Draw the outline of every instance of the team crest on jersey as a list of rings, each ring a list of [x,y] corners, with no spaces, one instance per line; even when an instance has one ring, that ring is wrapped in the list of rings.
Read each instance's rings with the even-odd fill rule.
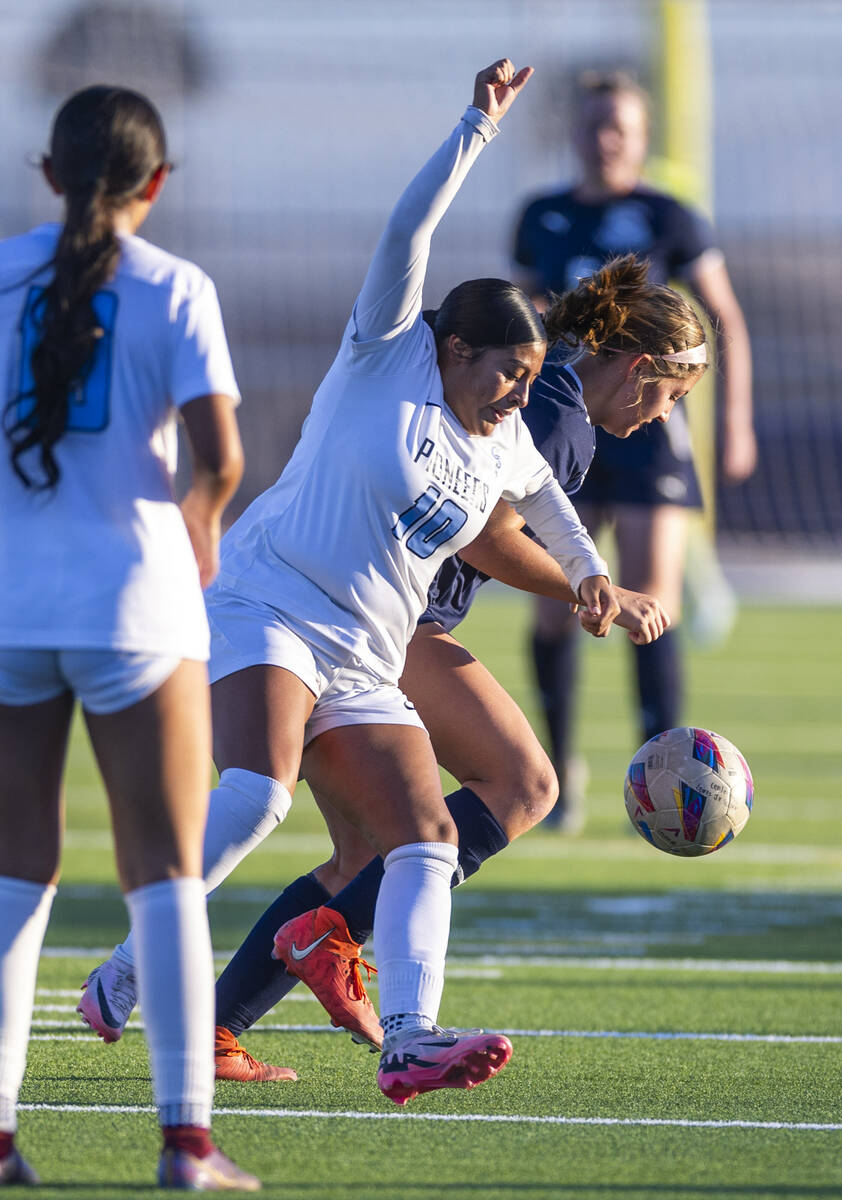
[[[496,472],[498,473],[502,470],[503,462],[502,455],[499,448],[494,445],[491,449],[492,456],[494,463]]]
[[[648,217],[646,208],[637,201],[628,201],[608,208],[593,238],[594,243],[607,253],[642,252],[646,251],[651,247],[653,240],[653,232]]]

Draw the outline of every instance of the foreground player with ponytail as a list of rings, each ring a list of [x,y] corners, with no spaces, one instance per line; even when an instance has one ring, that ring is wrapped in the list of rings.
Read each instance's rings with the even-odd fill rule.
[[[401,685],[423,719],[439,761],[463,786],[445,799],[459,834],[459,860],[454,885],[474,874],[484,861],[541,820],[552,807],[557,793],[552,768],[521,710],[481,664],[450,635],[488,575],[520,588],[568,602],[576,599],[559,565],[522,531],[523,520],[502,503],[478,539],[442,567],[430,591],[430,603],[410,644]],[[691,305],[677,292],[649,281],[646,264],[631,255],[615,260],[554,303],[545,318],[550,350],[522,418],[563,488],[575,493],[588,469],[594,446],[594,425],[621,439],[653,422],[666,422],[677,400],[688,393],[706,371],[705,333]],[[280,1069],[253,1059],[236,1038],[274,1006],[299,978],[309,984],[335,1023],[377,1046],[381,1031],[360,977],[360,948],[370,935],[383,866],[380,858],[367,863],[369,846],[335,810],[330,800],[347,785],[340,769],[319,753],[318,739],[305,749],[302,769],[323,812],[336,849],[331,860],[293,882],[261,916],[217,983],[217,1071],[227,1077],[261,1081]],[[635,644],[651,644],[670,623],[656,599],[615,587],[621,612],[614,618]],[[589,633],[605,632],[586,612],[580,619]],[[267,957],[274,936],[276,962]]]
[[[56,117],[43,173],[66,205],[63,225],[46,225],[0,244],[0,365],[6,450],[0,457],[0,1185],[37,1181],[14,1145],[17,1097],[25,1062],[39,955],[58,876],[62,822],[61,782],[75,699],[79,699],[109,799],[120,880],[136,931],[139,983],[164,1146],[159,1167],[159,1185],[197,1190],[256,1189],[261,1185],[218,1151],[208,1137],[213,1091],[213,969],[201,865],[211,738],[206,660],[209,640],[201,589],[216,573],[221,512],[242,475],[242,455],[234,410],[238,397],[214,286],[203,272],[134,236],[161,191],[169,169],[161,118],[144,96],[100,85],[71,96]],[[193,458],[192,485],[179,508],[172,499],[176,409],[181,412]]]

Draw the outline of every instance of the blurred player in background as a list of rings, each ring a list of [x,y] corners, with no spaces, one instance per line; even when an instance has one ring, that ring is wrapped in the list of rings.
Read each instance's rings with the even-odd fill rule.
[[[752,417],[750,349],[745,323],[732,289],[723,258],[707,221],[677,200],[640,182],[648,147],[649,99],[629,76],[585,74],[580,81],[574,116],[573,142],[583,173],[577,185],[539,197],[524,209],[517,226],[514,255],[524,287],[542,307],[551,293],[562,293],[614,255],[630,252],[649,259],[654,281],[682,280],[704,306],[717,334],[718,363],[723,374],[722,477],[736,483],[751,475],[757,459]],[[689,509],[701,507],[702,497],[692,460],[687,417],[680,406],[667,427],[658,423],[621,440],[597,429],[595,462],[575,502],[583,522],[594,536],[610,521],[618,550],[620,583],[633,590],[657,595],[671,615],[671,629],[654,643],[634,646],[642,739],[680,723],[682,688],[678,625]],[[573,833],[581,829],[584,764],[571,753],[578,648],[577,625],[565,604],[542,597],[537,601],[531,653],[561,788],[559,801],[548,822]]]
[[[144,96],[101,85],[74,94],[57,114],[43,173],[65,203],[64,224],[43,226],[0,244],[0,376],[4,381],[5,452],[0,456],[0,1149],[0,1184],[37,1182],[14,1145],[17,1096],[24,1070],[39,955],[58,876],[62,818],[61,781],[75,700],[79,699],[110,802],[120,879],[136,932],[139,982],[164,1145],[159,1168],[160,1186],[209,1190],[261,1186],[216,1149],[209,1136],[213,1086],[213,968],[201,865],[211,735],[207,667],[209,636],[201,589],[216,573],[221,513],[242,475],[242,454],[234,410],[238,397],[215,290],[205,273],[136,237],[169,172],[161,118]],[[172,498],[176,409],[183,419],[193,458],[192,484],[179,509]]]

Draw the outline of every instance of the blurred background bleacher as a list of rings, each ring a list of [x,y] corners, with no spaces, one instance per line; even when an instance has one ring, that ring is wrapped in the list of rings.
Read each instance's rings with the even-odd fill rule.
[[[241,413],[249,465],[238,508],[276,477],[288,456],[315,387],[329,363],[387,212],[405,182],[447,132],[469,99],[474,70],[502,54],[537,68],[527,96],[506,121],[503,137],[475,169],[436,238],[426,300],[434,304],[452,284],[470,276],[508,274],[512,223],[524,197],[572,174],[564,110],[571,78],[586,66],[626,67],[657,92],[659,5],[651,0],[391,0],[272,1],[88,0],[0,0],[0,139],[5,167],[0,203],[0,235],[7,236],[60,212],[28,159],[44,150],[51,116],[66,93],[91,81],[122,82],[148,92],[164,114],[178,168],[145,231],[155,241],[204,265],[218,284],[245,403]],[[828,599],[842,594],[842,328],[842,165],[837,121],[842,105],[842,5],[834,0],[709,0],[707,8],[711,70],[713,211],[720,241],[753,338],[760,465],[754,479],[736,488],[717,487],[716,525],[724,562],[742,587],[806,589],[798,570],[818,565]]]

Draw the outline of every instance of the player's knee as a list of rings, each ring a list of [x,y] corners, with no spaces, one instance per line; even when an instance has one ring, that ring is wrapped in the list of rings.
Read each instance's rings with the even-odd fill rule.
[[[558,798],[559,788],[557,775],[548,757],[537,744],[532,752],[520,755],[509,764],[511,768],[498,791],[499,801],[494,807],[499,812],[498,819],[510,840],[526,832],[543,820],[553,808]]]
[[[559,793],[559,785],[556,773],[547,757],[543,755],[543,759],[533,762],[526,777],[526,784],[524,792],[523,817],[526,829],[532,828],[547,816],[557,801]]]

